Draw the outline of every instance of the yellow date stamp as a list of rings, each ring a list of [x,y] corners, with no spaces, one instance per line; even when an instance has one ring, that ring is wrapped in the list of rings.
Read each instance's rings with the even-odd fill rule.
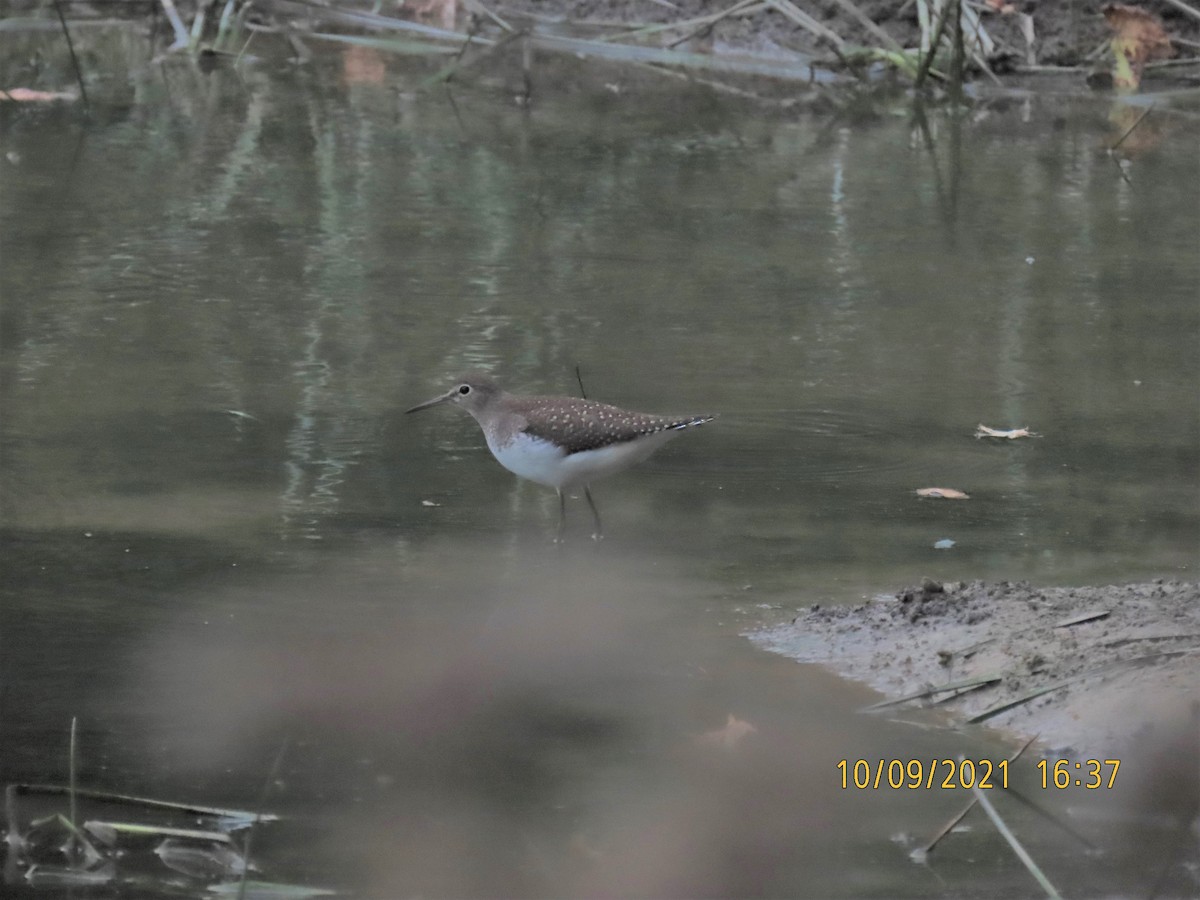
[[[842,759],[837,762],[841,789],[876,790],[884,789],[903,790],[957,789],[962,790],[1008,788],[1009,760],[935,758],[927,759],[861,759]]]

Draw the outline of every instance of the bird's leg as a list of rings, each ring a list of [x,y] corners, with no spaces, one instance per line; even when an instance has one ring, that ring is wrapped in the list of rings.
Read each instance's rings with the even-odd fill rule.
[[[594,540],[598,541],[603,539],[602,529],[600,516],[591,494],[589,486],[585,485],[584,490],[585,496],[594,516],[595,529],[592,536]]]
[[[560,505],[560,513],[556,536],[554,540],[555,543],[564,543],[565,521],[565,495],[561,489],[556,489]]]

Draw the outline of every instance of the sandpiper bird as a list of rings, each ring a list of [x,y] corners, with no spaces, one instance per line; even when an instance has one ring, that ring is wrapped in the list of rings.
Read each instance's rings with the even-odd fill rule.
[[[509,394],[488,376],[473,374],[463,378],[446,393],[406,410],[408,414],[449,401],[465,409],[480,424],[490,451],[500,464],[520,477],[557,489],[560,504],[557,540],[562,540],[565,522],[565,490],[581,485],[595,520],[594,539],[602,538],[600,517],[589,488],[590,481],[628,468],[644,460],[681,430],[710,422],[714,415],[670,416],[632,412],[594,401],[563,396],[525,396]]]

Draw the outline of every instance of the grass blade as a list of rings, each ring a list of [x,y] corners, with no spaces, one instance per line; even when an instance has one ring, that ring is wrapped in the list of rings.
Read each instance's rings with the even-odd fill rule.
[[[725,18],[748,10],[766,8],[767,4],[761,0],[739,0],[739,2],[719,12],[692,18],[663,23],[656,23],[640,26],[632,30],[623,30],[597,39],[607,41],[619,41],[645,37],[665,31],[685,29],[701,30],[710,27]]]
[[[245,900],[248,884],[248,877],[251,867],[251,853],[254,840],[258,827],[264,817],[261,811],[266,802],[267,797],[273,784],[277,781],[289,743],[289,737],[284,737],[261,791],[256,805],[259,811],[256,815],[247,833],[242,851],[244,866],[237,894],[238,900]]]
[[[69,817],[72,828],[77,830],[77,800],[76,777],[77,743],[77,717],[72,717],[70,729],[69,754]]]
[[[664,49],[553,35],[534,34],[529,36],[530,43],[539,49],[570,53],[582,56],[591,56],[624,62],[637,62],[679,66],[704,70],[772,77],[781,80],[827,82],[835,79],[831,73],[815,71],[808,63],[808,57],[799,55],[796,63],[749,55],[733,56],[715,56]]]
[[[936,846],[970,811],[976,804],[976,800],[972,798],[963,809],[946,823],[924,847],[914,852],[913,856],[922,859],[934,850]],[[1037,738],[1036,734],[1025,742],[1007,761],[1010,765],[1016,762]]]
[[[126,834],[141,837],[152,837],[175,838],[231,845],[233,841],[226,832],[181,828],[99,820],[87,820],[83,826],[85,831],[96,829],[107,829],[118,834]]]
[[[307,37],[376,49],[388,52],[407,55],[444,55],[458,53],[458,48],[453,46],[420,41],[334,33],[310,32]]]
[[[966,720],[968,724],[977,724],[1046,694],[1060,689],[1074,682],[1129,666],[1177,656],[1200,653],[1200,646],[1166,651],[1121,660],[1081,672],[1059,681],[1036,689],[1016,699],[992,707]]]
[[[996,683],[1002,680],[1002,675],[995,674],[967,679],[939,686],[927,688],[901,697],[885,700],[863,708],[859,712],[872,712],[915,700],[928,698],[940,693],[950,692],[968,688],[977,688]]]
[[[272,814],[247,812],[242,810],[179,803],[148,798],[82,789],[76,789],[74,793],[79,798],[126,805],[132,805],[195,815],[242,821],[247,825],[256,818],[266,821],[276,821],[280,817]],[[35,794],[53,796],[59,796],[70,793],[70,789],[61,785],[16,784],[8,786],[15,796]]]

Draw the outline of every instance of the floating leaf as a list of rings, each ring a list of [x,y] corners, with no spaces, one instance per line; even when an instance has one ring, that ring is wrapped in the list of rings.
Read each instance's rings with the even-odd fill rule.
[[[172,837],[162,841],[154,851],[167,867],[191,877],[207,880],[216,880],[243,874],[248,867],[243,856],[227,844],[189,842]]]
[[[1011,439],[1039,437],[1042,436],[1029,430],[1028,427],[1016,429],[1002,430],[991,428],[982,424],[978,424],[974,437],[979,438],[990,437],[988,438]]]
[[[701,744],[720,747],[727,750],[732,750],[747,736],[757,732],[757,727],[730,714],[724,726],[702,734],[697,738],[697,742]]]
[[[341,79],[344,84],[383,84],[386,74],[386,68],[382,55],[377,48],[358,45],[353,45],[346,48],[342,55],[342,70]]]
[[[428,19],[435,22],[440,27],[449,30],[454,29],[457,12],[457,0],[420,0],[412,5],[405,4],[405,9],[412,12],[416,17]]]
[[[1108,25],[1115,32],[1110,44],[1114,55],[1113,84],[1119,92],[1129,93],[1137,91],[1146,61],[1171,57],[1175,52],[1170,40],[1157,17],[1141,8],[1124,4],[1113,3],[1105,6],[1101,10]]]
[[[0,89],[0,101],[6,100],[16,102],[40,102],[73,101],[77,99],[74,94],[67,92],[49,92],[18,87],[5,90]]]
[[[917,497],[962,500],[969,499],[969,495],[964,492],[955,489],[935,487],[929,487],[916,490]]]

